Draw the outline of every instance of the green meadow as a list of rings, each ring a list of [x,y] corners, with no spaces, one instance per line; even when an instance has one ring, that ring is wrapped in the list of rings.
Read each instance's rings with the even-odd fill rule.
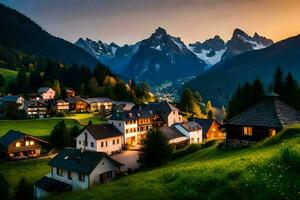
[[[22,120],[0,120],[0,136],[1,136],[11,129],[20,131],[26,133],[31,134],[38,137],[45,137],[50,134],[50,133],[53,128],[60,120],[64,120],[67,126],[70,127],[75,125],[82,126],[86,125],[91,120],[93,124],[104,123],[100,119],[92,114],[76,114],[65,117],[59,118],[57,118],[34,119]]]
[[[300,199],[300,127],[291,127],[272,139],[271,145],[269,139],[250,148],[239,150],[221,150],[215,145],[209,147],[205,147],[196,152],[172,161],[165,166],[149,170],[143,170],[137,173],[125,176],[110,183],[96,186],[88,190],[51,196],[48,199],[62,200],[67,199],[77,200],[92,199],[126,199],[130,200],[135,199],[250,199]],[[29,160],[0,164],[0,170],[7,178],[13,187],[15,186],[20,177],[25,177],[32,183],[49,172],[48,160]]]
[[[13,81],[14,81],[17,75],[17,71],[7,69],[1,68],[0,69],[0,74],[2,74],[5,80],[5,84],[6,86]]]

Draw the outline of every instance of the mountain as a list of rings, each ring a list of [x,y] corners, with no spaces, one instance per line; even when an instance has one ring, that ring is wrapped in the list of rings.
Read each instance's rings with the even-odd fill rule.
[[[189,48],[196,54],[198,58],[202,60],[208,65],[207,68],[222,61],[226,60],[230,58],[249,51],[261,49],[269,46],[273,44],[273,41],[262,36],[259,36],[256,32],[253,37],[249,36],[248,34],[243,31],[239,29],[235,29],[232,38],[225,43],[218,35],[213,38],[209,39],[202,43],[200,42],[189,44]]]
[[[203,72],[206,65],[202,60],[198,59],[196,55],[186,47],[186,45],[182,42],[180,38],[173,37],[167,33],[165,29],[159,27],[150,37],[144,40],[139,43],[139,47],[136,53],[131,58],[129,63],[124,70],[124,74],[129,77],[134,77],[134,79],[139,80],[145,81],[153,84],[157,84],[162,83],[168,81],[173,81],[179,78],[187,77],[195,75]]]
[[[274,73],[277,66],[281,66],[282,70],[286,73],[290,71],[299,82],[300,80],[300,65],[299,61],[300,53],[300,35],[278,42],[266,48],[254,51],[247,52],[224,61],[216,65],[212,68],[189,82],[185,85],[199,91],[206,99],[211,99],[215,105],[226,105],[231,95],[235,91],[239,84],[243,84],[247,81],[252,81],[258,77],[262,80],[266,88],[271,81]]]
[[[202,60],[209,66],[211,66],[221,61],[222,55],[225,53],[226,49],[226,45],[224,41],[219,37],[221,36],[215,36],[214,38],[210,39],[207,40],[202,43],[200,42],[198,42],[191,44],[188,46],[191,51],[196,54],[197,57]]]
[[[110,66],[111,70],[117,73],[121,73],[129,62],[132,56],[137,50],[139,43],[138,43],[134,45],[128,45],[120,46],[114,43],[109,44],[105,43],[100,40],[97,42],[87,38],[86,39],[80,38],[74,43],[78,46],[82,48],[88,52],[96,58],[105,65]]]
[[[44,30],[38,25],[30,19],[17,11],[0,4],[0,27],[2,27],[0,34],[0,45],[8,49],[13,49],[31,55],[41,58],[48,59],[60,62],[66,64],[72,64],[85,65],[93,67],[100,62],[94,57],[85,51],[73,44],[62,39],[53,36],[48,33]]]
[[[256,33],[255,33],[253,37],[250,36],[243,31],[239,29],[235,29],[232,37],[226,44],[226,51],[222,56],[222,60],[226,60],[227,59],[246,52],[254,50],[258,50],[269,46],[273,44],[273,41],[264,37],[260,36]]]

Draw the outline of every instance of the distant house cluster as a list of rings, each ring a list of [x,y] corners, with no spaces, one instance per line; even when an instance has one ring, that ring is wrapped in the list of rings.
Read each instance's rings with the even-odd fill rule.
[[[25,97],[18,95],[7,95],[0,99],[0,105],[4,106],[5,105],[11,103],[17,104],[19,110],[24,110],[28,118],[42,118],[49,117],[53,113],[66,113],[71,112],[75,113],[88,112],[98,112],[100,111],[111,112],[112,108],[112,99],[104,97],[92,98],[86,98],[86,99],[75,96],[75,91],[71,89],[67,89],[66,91],[68,98],[64,99],[55,99],[56,92],[52,88],[48,87],[43,87],[38,89],[37,93],[26,94],[26,100]]]

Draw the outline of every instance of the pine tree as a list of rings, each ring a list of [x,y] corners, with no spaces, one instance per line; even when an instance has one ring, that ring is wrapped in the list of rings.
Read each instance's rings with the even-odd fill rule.
[[[25,94],[28,92],[28,80],[25,69],[23,68],[21,68],[18,73],[16,79],[16,91],[17,89],[16,93],[20,93]]]
[[[208,111],[213,111],[213,108],[210,100],[208,100],[206,104],[205,109],[206,113],[210,112]]]
[[[52,146],[56,147],[57,148],[61,149],[72,144],[72,140],[70,132],[67,128],[65,123],[63,119],[56,124],[50,134],[50,136],[49,140]]]
[[[194,97],[198,104],[202,103],[203,100],[201,94],[197,91],[194,92]]]
[[[0,90],[4,88],[5,84],[5,80],[2,74],[0,72]]]
[[[26,178],[22,177],[19,181],[15,191],[15,193],[13,197],[14,200],[18,200],[23,199],[29,200],[34,199],[33,192],[33,187],[28,181]]]
[[[60,84],[59,80],[55,79],[54,82],[53,87],[52,85],[53,89],[56,93],[55,92],[56,98],[62,97],[61,96],[61,91]]]
[[[299,87],[297,81],[296,81],[291,73],[288,73],[285,79],[283,90],[284,95],[279,97],[284,101],[284,102],[293,107],[299,110],[300,110],[300,92]]]
[[[88,89],[91,96],[96,96],[98,92],[98,88],[99,90],[97,79],[94,77],[90,79],[88,83]]]
[[[261,99],[265,94],[263,85],[259,78],[255,79],[252,85],[252,92],[251,97],[252,95],[251,104],[254,104],[260,101]]]
[[[273,79],[272,86],[273,92],[277,93],[279,96],[283,96],[284,95],[283,92],[284,83],[283,80],[283,73],[280,67],[278,66],[275,72]]]
[[[34,70],[34,71],[31,72],[28,79],[29,79],[29,86],[31,87],[29,87],[31,90],[31,92],[36,92],[38,88],[42,86],[43,82],[42,76],[41,75],[39,71]]]

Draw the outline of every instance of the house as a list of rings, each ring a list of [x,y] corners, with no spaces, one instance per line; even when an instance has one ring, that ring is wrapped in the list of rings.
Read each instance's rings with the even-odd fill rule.
[[[202,119],[196,118],[192,120],[199,124],[202,128],[203,139],[206,143],[207,142],[211,140],[220,140],[225,139],[225,134],[219,129],[220,125],[218,121],[214,119]]]
[[[291,124],[300,123],[300,112],[289,106],[278,99],[278,95],[274,93],[270,93],[265,96],[261,101],[249,108],[240,114],[234,117],[220,127],[225,130],[226,134],[226,140],[253,141],[258,141],[275,135],[283,128]]]
[[[92,112],[98,112],[102,110],[109,111],[113,110],[112,109],[112,100],[109,98],[103,97],[105,98],[87,98],[86,101],[89,105],[89,111]]]
[[[183,120],[183,118],[178,108],[177,108],[173,105],[167,102],[160,102],[158,103],[149,103],[149,105],[150,109],[154,111],[156,113],[163,119],[164,123],[164,125],[169,127],[170,126],[176,123],[181,123]]]
[[[76,137],[76,148],[79,149],[83,148],[87,150],[91,150],[101,152],[105,152],[109,155],[121,151],[123,142],[122,143],[123,137],[123,133],[121,132],[111,124],[98,124],[96,125],[90,125],[85,128],[82,132],[81,134]]]
[[[71,88],[68,88],[65,90],[68,98],[74,98],[75,96],[75,90]]]
[[[184,147],[188,145],[190,140],[187,136],[182,133],[177,129],[175,127],[171,126],[172,127],[162,127],[158,129],[165,135],[168,140],[168,143],[175,147],[175,149],[179,149]]]
[[[1,137],[0,138],[0,150],[2,157],[3,157],[10,160],[33,158],[37,157],[41,155],[41,149],[43,145],[47,145],[48,143],[47,142],[28,134],[13,130],[11,130]]]
[[[46,196],[51,193],[57,193],[70,190],[74,191],[77,190],[87,189],[91,187],[96,184],[99,184],[107,182],[113,179],[119,172],[122,164],[114,160],[105,153],[103,152],[99,152],[79,149],[69,148],[65,148],[56,156],[51,160],[50,160],[48,164],[51,168],[51,172],[47,175],[34,183],[34,196],[38,199]]]
[[[135,103],[131,102],[117,101],[113,101],[112,106],[113,104],[113,110],[124,111],[130,111],[135,105]]]
[[[80,98],[69,98],[65,100],[68,102],[69,102],[69,110],[72,112],[80,113],[81,112],[87,112],[88,110],[88,104],[84,99]]]
[[[198,123],[191,121],[187,122],[185,122],[173,124],[172,126],[182,133],[184,135],[189,138],[189,144],[198,143],[196,144],[202,143],[202,128]]]
[[[24,106],[25,111],[28,117],[31,118],[37,117],[40,118],[48,117],[50,112],[48,102],[44,100],[27,100],[29,101],[25,101]]]
[[[42,87],[38,89],[38,93],[41,95],[43,100],[45,100],[54,99],[55,97],[56,92],[51,88],[49,87]]]
[[[28,95],[27,93],[28,100],[41,100],[42,98],[41,94],[37,93],[29,93]]]
[[[124,141],[124,143],[130,146],[133,146],[137,144],[140,144],[142,139],[144,138],[149,130],[152,129],[152,124],[153,118],[155,115],[155,113],[147,107],[144,107],[136,106],[129,111],[119,111],[113,112],[113,113],[108,122],[116,127],[119,131],[123,133]]]
[[[2,104],[5,105],[11,103],[17,104],[18,105],[18,109],[21,110],[25,109],[24,108],[24,98],[20,95],[5,95],[1,100]]]
[[[54,104],[54,105],[56,112],[68,112],[69,110],[69,102],[65,100],[59,99],[61,100],[57,100]]]

